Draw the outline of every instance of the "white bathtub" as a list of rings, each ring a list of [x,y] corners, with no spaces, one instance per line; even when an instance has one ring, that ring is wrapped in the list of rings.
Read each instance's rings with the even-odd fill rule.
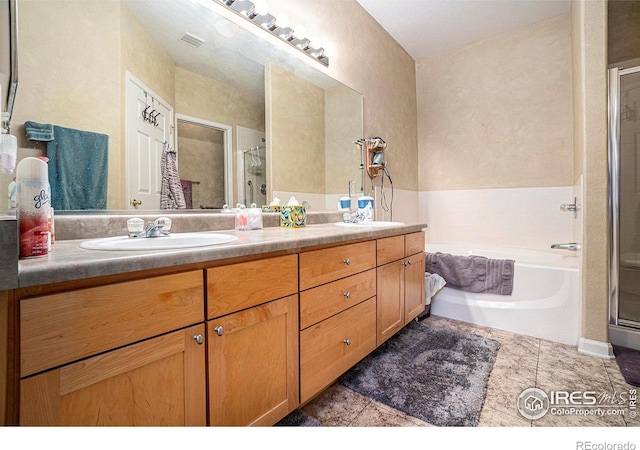
[[[515,260],[514,287],[511,296],[472,293],[445,287],[434,296],[431,302],[431,313],[435,315],[571,345],[577,345],[579,337],[579,322],[580,282],[579,259],[576,254],[561,250],[540,251],[494,247],[450,244],[425,244],[425,251],[432,253],[439,252],[460,255],[479,255],[491,258]]]

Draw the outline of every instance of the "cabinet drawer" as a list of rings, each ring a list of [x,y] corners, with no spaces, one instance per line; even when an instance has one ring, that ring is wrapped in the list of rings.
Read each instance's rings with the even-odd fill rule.
[[[300,329],[306,328],[376,295],[376,271],[374,269],[358,274],[305,291],[300,293]]]
[[[404,235],[400,235],[377,240],[377,264],[378,266],[404,258],[405,253],[405,240]]]
[[[330,248],[302,253],[300,255],[300,290],[304,290],[361,272],[375,267],[375,241],[362,242],[364,243],[351,244]]]
[[[425,236],[424,232],[420,231],[421,232],[412,233],[405,235],[405,256],[409,256],[414,255],[420,253],[424,253],[425,249]]]
[[[300,378],[301,402],[305,402],[322,390],[368,354],[376,348],[376,306],[374,297],[351,308],[341,313],[304,330],[300,334]]]
[[[207,315],[209,319],[221,316],[297,293],[298,289],[298,262],[297,255],[285,256],[212,268],[207,270],[207,300]]]
[[[28,298],[21,301],[20,310],[21,376],[25,376],[170,331],[204,321],[204,295],[202,270],[186,273],[164,276],[85,289],[64,293]]]

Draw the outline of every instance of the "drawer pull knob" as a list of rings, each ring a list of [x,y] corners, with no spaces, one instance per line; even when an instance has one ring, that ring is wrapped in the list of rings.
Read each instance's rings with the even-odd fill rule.
[[[348,258],[344,260],[343,259],[343,263],[348,266],[349,264],[350,266],[350,259]]]
[[[201,334],[197,334],[193,336],[194,339],[198,345],[202,345],[204,341],[204,339],[202,335]]]
[[[343,342],[345,344],[348,346],[351,344],[350,339],[344,339]]]
[[[222,336],[224,332],[224,328],[222,326],[218,326],[214,328],[214,330],[218,336]]]
[[[343,294],[345,298],[349,299],[351,297],[351,293],[348,291],[346,292],[343,293]]]
[[[412,265],[412,261],[410,260],[409,260],[405,262],[404,265],[404,266],[408,266]]]

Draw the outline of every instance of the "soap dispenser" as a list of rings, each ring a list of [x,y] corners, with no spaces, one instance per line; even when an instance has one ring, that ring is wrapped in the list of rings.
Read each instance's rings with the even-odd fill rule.
[[[248,229],[248,214],[245,205],[238,203],[236,207],[235,216],[235,231],[244,231]]]

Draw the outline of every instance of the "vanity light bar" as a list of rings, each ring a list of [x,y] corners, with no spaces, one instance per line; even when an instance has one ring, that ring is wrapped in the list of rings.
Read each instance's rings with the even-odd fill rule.
[[[274,16],[268,13],[265,2],[258,4],[259,0],[255,1],[247,0],[215,0],[219,3],[244,18],[262,27],[292,46],[300,50],[317,61],[328,67],[329,65],[329,59],[325,54],[324,48],[318,45],[314,47],[314,43],[304,36],[304,32],[301,27],[297,32],[288,25],[288,19],[282,15]]]

